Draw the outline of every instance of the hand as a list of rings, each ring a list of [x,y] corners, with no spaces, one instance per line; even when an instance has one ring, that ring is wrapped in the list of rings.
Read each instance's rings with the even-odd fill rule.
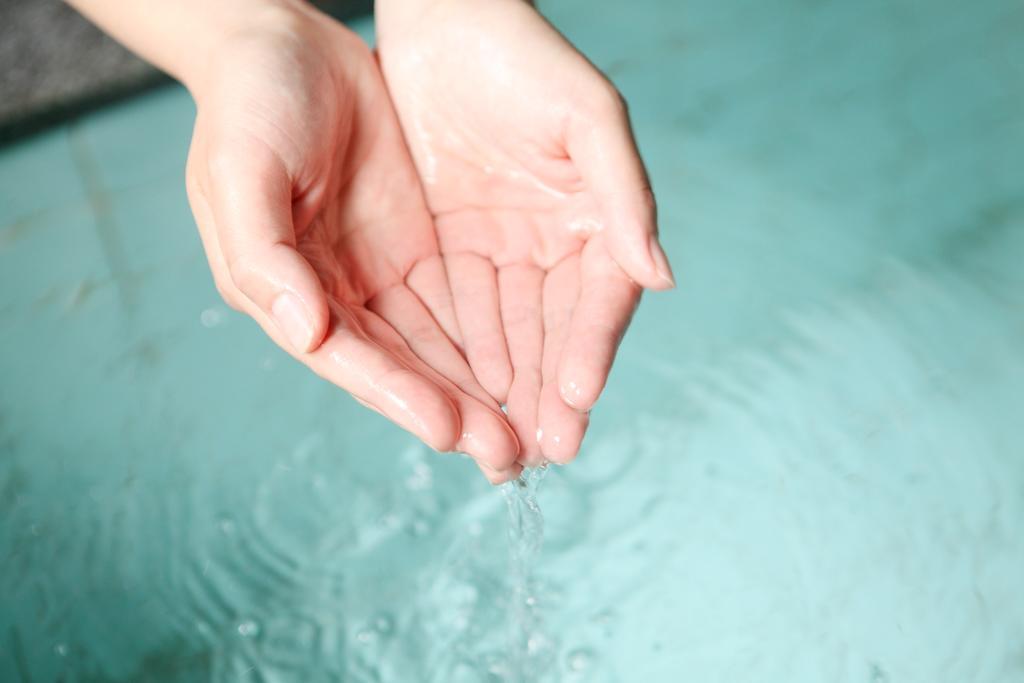
[[[509,417],[521,444],[520,463],[565,462],[576,456],[588,422],[588,412],[602,391],[618,345],[639,300],[641,288],[666,289],[674,286],[671,270],[656,237],[655,208],[649,182],[633,140],[624,103],[612,85],[527,3],[517,0],[377,0],[377,24],[381,67],[426,193],[446,265],[465,354],[479,382],[497,401],[507,403]]]
[[[199,108],[187,170],[189,196],[217,286],[227,302],[252,316],[277,343],[324,377],[439,450],[461,450],[473,456],[492,483],[518,475],[516,438],[494,400],[480,387],[451,339],[459,339],[450,293],[429,213],[373,54],[356,35],[311,8],[299,5],[257,11],[247,27],[233,32],[212,55],[201,79],[191,84]]]

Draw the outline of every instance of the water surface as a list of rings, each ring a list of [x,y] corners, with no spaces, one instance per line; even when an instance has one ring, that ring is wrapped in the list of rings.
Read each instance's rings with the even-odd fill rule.
[[[509,552],[507,503],[462,458],[433,454],[299,367],[217,299],[187,209],[181,176],[193,110],[183,90],[158,91],[0,152],[0,681],[502,681],[525,672],[541,681],[849,681],[853,682],[1024,681],[1024,179],[1024,13],[1012,1],[815,3],[802,0],[616,3],[548,2],[552,19],[612,76],[627,96],[659,200],[662,229],[681,284],[678,292],[644,300],[577,463],[550,471],[535,498],[544,516],[544,538],[525,581]],[[533,620],[544,638],[538,659],[508,656],[530,645],[513,626]]]

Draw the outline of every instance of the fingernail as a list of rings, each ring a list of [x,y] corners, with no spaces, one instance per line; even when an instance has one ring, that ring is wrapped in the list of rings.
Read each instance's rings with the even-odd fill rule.
[[[671,287],[675,287],[675,280],[667,258],[658,240],[656,235],[651,235],[649,239],[650,251],[657,273],[662,280]]]
[[[289,292],[284,292],[277,297],[272,306],[272,312],[275,322],[297,352],[303,353],[308,350],[312,340],[313,328],[303,304],[295,295]]]

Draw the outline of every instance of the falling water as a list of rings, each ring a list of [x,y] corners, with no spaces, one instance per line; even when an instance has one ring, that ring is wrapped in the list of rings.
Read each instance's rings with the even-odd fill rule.
[[[506,680],[515,683],[538,680],[552,659],[554,650],[551,640],[543,631],[537,581],[532,572],[543,540],[543,517],[536,495],[548,467],[544,466],[527,469],[516,480],[506,483],[502,488],[508,508],[509,570],[511,608],[509,656]]]

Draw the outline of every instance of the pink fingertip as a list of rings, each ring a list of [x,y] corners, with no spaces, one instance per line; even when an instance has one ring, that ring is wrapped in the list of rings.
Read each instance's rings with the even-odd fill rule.
[[[499,485],[512,480],[519,476],[523,469],[522,465],[516,463],[508,468],[501,470],[495,470],[485,463],[477,461],[478,466],[485,477],[492,485]]]
[[[567,406],[580,413],[588,413],[591,409],[599,396],[589,396],[577,382],[570,380],[562,383],[559,387],[559,394],[562,400]]]

